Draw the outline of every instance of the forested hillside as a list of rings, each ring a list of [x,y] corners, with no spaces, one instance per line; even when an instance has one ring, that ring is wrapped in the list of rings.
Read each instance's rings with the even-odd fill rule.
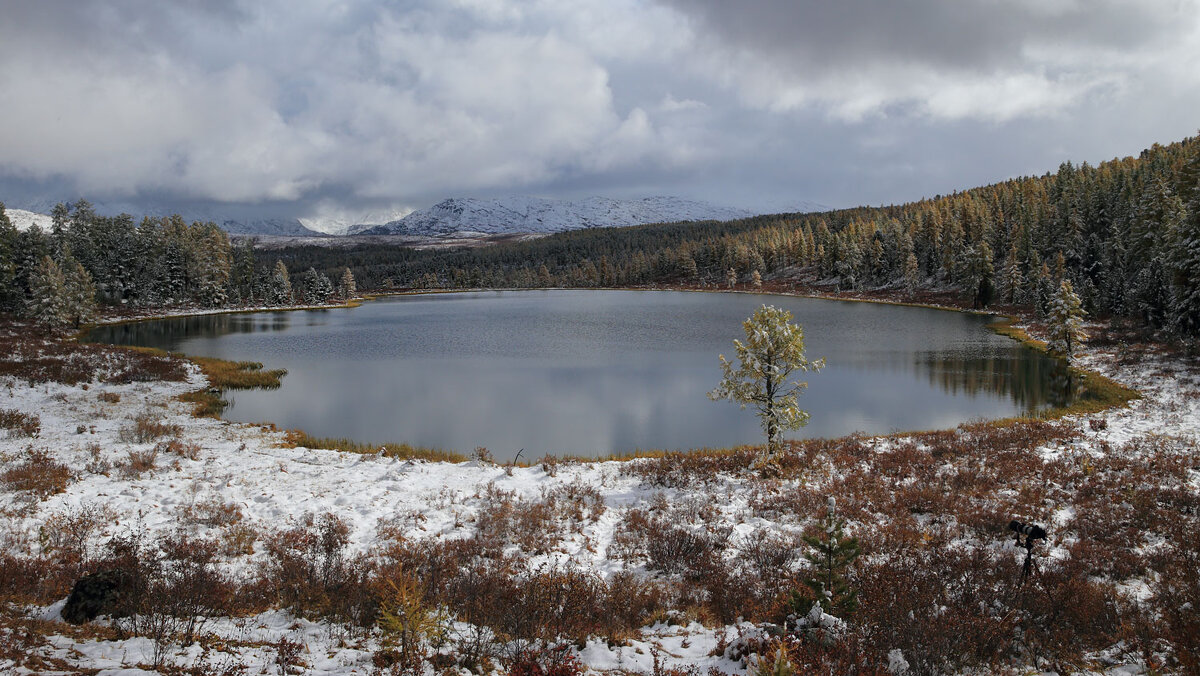
[[[819,214],[766,216],[724,223],[685,223],[573,232],[486,248],[437,251],[369,248],[338,250],[310,247],[273,252],[293,269],[311,267],[329,272],[348,265],[364,287],[464,288],[470,287],[615,286],[678,282],[712,286],[727,285],[730,269],[743,282],[757,269],[764,277],[827,283],[842,289],[887,288],[899,290],[952,289],[979,308],[998,303],[1028,306],[1043,313],[1061,278],[1070,279],[1092,316],[1131,317],[1146,327],[1195,336],[1200,327],[1200,141],[1192,138],[1165,146],[1156,145],[1135,158],[1116,159],[1094,166],[1063,163],[1055,173],[1023,178],[898,206],[847,209]]]
[[[17,232],[0,214],[0,272],[6,310],[28,308],[37,289],[37,268],[47,255],[64,270],[77,260],[92,279],[100,302],[162,305],[183,302],[215,306],[230,302],[283,304],[298,299],[323,300],[331,289],[327,279],[355,278],[362,289],[592,286],[632,286],[661,283],[720,286],[754,277],[832,286],[836,289],[953,290],[978,308],[1000,303],[1045,311],[1062,278],[1070,280],[1092,316],[1132,318],[1144,327],[1192,337],[1200,331],[1200,140],[1193,138],[1095,166],[1063,163],[1055,173],[1023,178],[898,206],[864,207],[817,214],[764,216],[729,222],[682,223],[576,231],[482,248],[426,250],[370,245],[342,249],[312,246],[266,251],[232,245],[215,224],[186,224],[180,219],[147,219],[136,226],[129,217],[99,217],[84,203],[56,208],[52,232]],[[293,294],[286,270],[306,270],[302,293]]]

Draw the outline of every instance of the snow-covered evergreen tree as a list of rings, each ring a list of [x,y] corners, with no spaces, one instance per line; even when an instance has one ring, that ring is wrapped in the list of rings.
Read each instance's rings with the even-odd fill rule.
[[[904,282],[906,291],[910,296],[916,292],[920,285],[921,279],[921,273],[919,263],[914,251],[910,248],[906,256],[904,264]]]
[[[1171,281],[1170,324],[1173,330],[1181,335],[1194,336],[1200,333],[1200,152],[1194,154],[1181,177],[1183,184],[1180,191],[1188,198],[1185,212],[1174,226],[1167,233],[1170,250]]]
[[[729,267],[726,273],[726,281],[728,288],[732,289],[736,285],[737,279],[737,272],[733,267]]]
[[[762,278],[760,273],[757,269],[752,271],[751,276],[751,283],[754,288],[761,288],[762,284]]]
[[[203,225],[196,223],[189,228],[190,239],[188,267],[188,275],[192,288],[192,295],[195,300],[206,307],[218,307],[224,305],[228,300],[227,292],[231,275],[230,246],[227,234],[213,223]]]
[[[90,274],[86,271],[81,263],[73,257],[71,250],[68,246],[64,249],[63,260],[60,267],[64,282],[62,291],[64,300],[65,321],[77,328],[94,317],[96,306],[96,291]]]
[[[1048,318],[1050,337],[1047,347],[1051,353],[1060,355],[1069,362],[1073,359],[1075,352],[1088,337],[1082,326],[1083,319],[1086,314],[1081,305],[1080,299],[1075,292],[1069,279],[1063,279],[1051,303]]]
[[[1018,302],[1023,290],[1024,282],[1024,277],[1021,270],[1017,243],[1014,241],[1005,260],[1004,267],[1001,278],[1002,282],[1003,299],[1010,304]]]
[[[305,303],[316,304],[324,303],[333,293],[333,285],[327,276],[310,267],[300,278],[300,293]]]
[[[52,327],[63,327],[70,323],[70,313],[66,291],[66,280],[59,265],[48,255],[43,257],[30,277],[30,295],[26,307],[26,315],[39,323]]]
[[[268,284],[268,297],[271,303],[278,305],[286,305],[292,303],[292,287],[286,265],[281,260],[277,260]]]
[[[17,252],[18,232],[7,215],[4,204],[0,201],[0,312],[15,310],[20,299],[16,283],[17,277]]]

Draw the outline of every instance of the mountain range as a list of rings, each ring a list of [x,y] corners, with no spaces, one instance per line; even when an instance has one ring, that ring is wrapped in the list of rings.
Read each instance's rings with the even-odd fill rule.
[[[675,197],[663,196],[624,200],[595,196],[578,200],[559,200],[522,196],[498,198],[449,198],[429,208],[412,212],[397,218],[400,212],[387,211],[362,214],[356,218],[332,218],[242,217],[223,213],[213,207],[173,210],[166,208],[141,208],[133,204],[92,203],[96,212],[103,215],[134,214],[135,221],[144,216],[158,217],[179,213],[188,221],[213,221],[232,235],[262,235],[282,237],[318,237],[334,235],[398,235],[432,237],[452,235],[526,233],[546,234],[593,227],[614,227],[681,221],[730,220],[752,216],[755,212]],[[36,222],[48,228],[49,217],[44,215],[53,205],[29,204],[26,210],[8,209],[9,217],[22,228]],[[824,211],[829,207],[804,201],[788,211]]]

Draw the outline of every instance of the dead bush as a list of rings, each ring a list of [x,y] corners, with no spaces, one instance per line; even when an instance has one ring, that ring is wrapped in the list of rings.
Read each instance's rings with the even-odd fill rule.
[[[178,436],[182,430],[181,426],[176,424],[170,424],[163,422],[162,417],[148,411],[138,415],[132,420],[132,424],[122,426],[118,432],[120,440],[129,443],[148,443],[166,436]]]
[[[254,553],[254,546],[258,539],[258,534],[254,528],[241,522],[229,525],[224,529],[219,537],[220,551],[223,556],[232,557],[246,556]]]
[[[202,449],[199,445],[193,442],[188,442],[178,439],[170,439],[170,440],[158,442],[155,450],[160,453],[174,454],[192,460],[197,460]],[[178,426],[176,426],[176,433],[178,433]]]
[[[265,574],[274,586],[280,605],[302,615],[321,617],[340,614],[346,607],[347,589],[355,584],[361,576],[349,563],[345,550],[349,540],[349,526],[336,515],[327,513],[317,517],[309,515],[297,526],[276,532],[268,537],[266,544],[269,561]]]
[[[133,479],[139,478],[144,472],[154,470],[158,454],[158,449],[156,447],[151,449],[143,451],[128,451],[127,461],[119,466],[123,477]]]
[[[86,503],[77,508],[69,507],[48,517],[39,528],[38,539],[43,553],[56,557],[72,578],[80,577],[94,559],[94,538],[101,530],[115,520],[116,514],[107,506]]]
[[[102,392],[98,394],[98,399],[103,402],[108,403],[117,403],[121,400],[120,394],[113,392]]]

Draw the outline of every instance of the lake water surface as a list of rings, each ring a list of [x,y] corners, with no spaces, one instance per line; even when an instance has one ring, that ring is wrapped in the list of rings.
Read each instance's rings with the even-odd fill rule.
[[[257,361],[289,371],[279,390],[232,392],[225,418],[249,422],[270,421],[317,436],[346,437],[366,442],[394,441],[467,453],[482,445],[503,461],[524,448],[523,459],[552,454],[603,455],[645,449],[686,449],[763,443],[763,435],[753,411],[705,397],[720,379],[718,353],[734,358],[732,339],[743,337],[742,322],[764,302],[790,310],[805,332],[808,358],[828,360],[824,371],[800,375],[810,384],[799,400],[812,422],[787,438],[820,437],[950,427],[971,419],[1005,417],[1064,402],[1052,393],[1060,362],[986,330],[987,317],[920,308],[763,295],[642,291],[504,291],[390,297],[349,309],[214,315],[102,327],[92,333],[91,340],[156,347],[193,355]]]

